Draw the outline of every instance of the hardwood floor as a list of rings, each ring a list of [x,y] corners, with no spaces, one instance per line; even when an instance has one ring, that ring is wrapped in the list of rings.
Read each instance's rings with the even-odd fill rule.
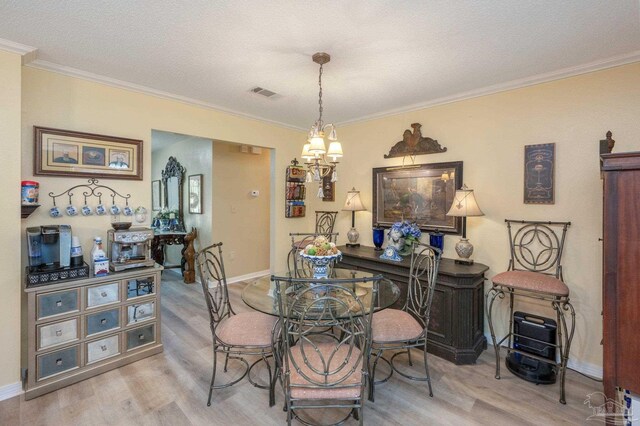
[[[206,406],[211,367],[211,336],[200,285],[184,285],[175,271],[163,272],[162,309],[162,332],[165,348],[163,353],[28,401],[21,396],[0,402],[0,425],[275,425],[286,423],[281,390],[276,393],[277,405],[269,409],[267,391],[256,388],[245,380],[230,388],[214,391],[211,408]],[[567,406],[558,403],[558,385],[538,386],[516,378],[502,367],[502,380],[495,380],[493,352],[484,351],[476,365],[457,366],[432,355],[429,359],[435,397],[429,399],[425,382],[412,382],[395,375],[388,382],[376,388],[376,402],[365,405],[364,420],[367,425],[411,425],[434,424],[443,425],[584,424],[591,411],[583,402],[589,393],[602,390],[602,385],[569,370],[566,386]],[[237,312],[249,310],[240,297],[244,283],[229,285],[233,305]],[[339,413],[327,411],[315,414],[325,421],[333,419]],[[414,356],[414,369],[421,369],[420,357]],[[240,369],[229,361],[230,374]],[[256,372],[259,377],[266,378],[266,368]],[[352,419],[348,424],[358,424]]]

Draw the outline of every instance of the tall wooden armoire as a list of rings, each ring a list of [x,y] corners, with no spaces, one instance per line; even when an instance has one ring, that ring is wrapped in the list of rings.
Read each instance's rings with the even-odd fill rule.
[[[640,152],[604,154],[601,155],[601,168],[604,186],[603,246],[603,310],[604,388],[606,395],[610,398],[614,398],[616,386],[640,395]]]

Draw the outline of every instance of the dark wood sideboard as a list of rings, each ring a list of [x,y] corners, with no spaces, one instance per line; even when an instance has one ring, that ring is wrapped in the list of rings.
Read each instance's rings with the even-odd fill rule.
[[[640,270],[637,265],[640,254],[640,225],[638,219],[638,207],[640,203],[640,152],[603,154],[601,170],[604,183],[603,266],[603,368],[604,390],[608,398],[616,398],[615,388],[619,387],[640,394],[640,339],[638,334],[640,329],[640,310],[638,306],[640,299]]]
[[[480,354],[488,346],[484,333],[484,273],[489,269],[486,265],[478,263],[469,266],[456,264],[453,259],[443,258],[441,261],[433,300],[428,339],[428,352],[457,364],[473,364]],[[355,248],[339,246],[343,257],[338,266],[376,273],[380,273],[398,285],[402,294],[393,308],[401,308],[406,299],[410,265],[410,258],[406,258],[399,262],[387,261],[379,258],[381,251],[375,251],[374,247],[362,246]]]

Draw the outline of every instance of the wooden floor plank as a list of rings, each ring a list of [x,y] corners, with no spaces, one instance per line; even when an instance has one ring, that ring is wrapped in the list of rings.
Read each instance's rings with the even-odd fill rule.
[[[285,423],[286,415],[282,410],[283,395],[279,387],[276,392],[277,405],[269,409],[267,391],[256,388],[245,380],[229,388],[214,391],[211,408],[206,406],[212,359],[211,332],[200,285],[185,285],[175,271],[165,271],[163,275],[162,314],[162,332],[165,349],[162,353],[26,402],[23,396],[0,402],[0,425],[241,425],[279,425]],[[502,367],[502,380],[494,379],[495,362],[492,351],[485,351],[475,365],[458,366],[434,356],[429,357],[435,397],[429,399],[426,383],[406,380],[396,374],[386,383],[376,387],[376,402],[365,404],[364,420],[366,425],[483,425],[584,424],[591,411],[582,403],[588,393],[602,390],[602,386],[569,370],[567,378],[567,406],[558,403],[558,385],[538,386],[519,379]],[[242,301],[241,293],[245,283],[229,285],[229,292],[235,312],[251,311]],[[400,357],[398,361],[414,374],[420,374],[422,367],[420,352],[415,352],[413,368],[406,365],[406,357]],[[240,371],[240,364],[230,362],[228,375],[218,370],[217,380],[229,380]],[[336,418],[338,412],[318,411],[313,416],[324,421]],[[255,367],[259,377],[266,378],[266,368]],[[380,376],[386,367],[380,366]]]

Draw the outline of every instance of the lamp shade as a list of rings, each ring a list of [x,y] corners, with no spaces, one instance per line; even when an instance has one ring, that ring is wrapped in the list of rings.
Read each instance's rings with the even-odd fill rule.
[[[347,196],[343,210],[346,211],[365,211],[366,209],[363,204],[360,197],[360,192],[355,190],[355,187],[350,191],[348,191]]]
[[[309,152],[313,154],[325,154],[326,150],[324,139],[324,132],[319,131],[314,133],[313,137],[310,138],[309,143],[310,143]]]
[[[475,198],[473,190],[463,186],[460,190],[456,190],[453,202],[449,211],[447,212],[447,216],[456,216],[460,217],[477,216],[481,216],[485,214],[480,209]]]
[[[330,143],[329,148],[327,154],[327,156],[333,157],[335,161],[335,158],[343,157],[343,153],[341,143],[337,141],[335,141]]]
[[[314,154],[311,154],[309,151],[310,143],[306,143],[303,147],[301,158],[305,160],[309,160],[314,158]]]

